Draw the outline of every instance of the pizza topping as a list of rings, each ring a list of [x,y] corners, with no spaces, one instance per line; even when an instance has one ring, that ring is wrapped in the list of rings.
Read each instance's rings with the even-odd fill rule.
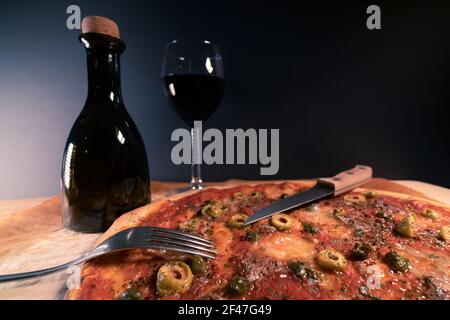
[[[221,217],[224,212],[229,210],[228,209],[227,207],[215,201],[209,200],[204,203],[202,208],[201,211],[202,215],[207,216],[209,216],[216,219]]]
[[[291,229],[294,225],[294,221],[289,215],[280,213],[281,214],[276,214],[271,217],[271,224],[280,231],[286,231]]]
[[[232,228],[239,229],[243,227],[243,223],[248,219],[248,216],[244,214],[235,214],[237,215],[233,215],[229,220],[227,224],[228,227]]]
[[[315,212],[319,211],[319,205],[315,203],[313,203],[306,207],[306,210],[310,212]]]
[[[189,266],[183,262],[170,262],[161,266],[158,271],[157,276],[156,282],[156,286],[159,296],[163,296],[179,294],[184,293],[190,286],[193,280],[193,276],[191,270]]]
[[[256,242],[258,241],[260,237],[258,232],[247,231],[244,237],[243,238],[244,241]]]
[[[410,266],[409,260],[401,255],[394,251],[390,251],[385,255],[384,259],[385,263],[389,265],[389,266],[393,271],[400,272],[405,272],[409,270]]]
[[[366,201],[366,197],[364,195],[356,194],[349,194],[344,196],[344,200],[347,201],[354,203],[364,203]]]
[[[304,263],[297,261],[290,261],[288,264],[289,269],[291,269],[294,273],[296,277],[302,280],[307,278],[310,279],[315,280],[319,280],[319,278],[320,274],[317,272],[307,267]]]
[[[228,284],[226,288],[226,292],[228,295],[236,297],[237,296],[242,296],[246,294],[250,291],[251,286],[249,282],[246,278],[239,276],[235,276]]]
[[[200,219],[198,218],[194,218],[187,221],[183,222],[180,223],[178,229],[181,231],[189,233],[196,233],[199,227],[200,221]]]
[[[127,289],[120,295],[120,299],[123,300],[142,300],[143,298],[142,293],[137,289],[133,287]]]
[[[191,270],[194,275],[201,275],[205,273],[207,268],[207,263],[201,256],[195,255],[191,257],[188,262]]]
[[[378,196],[378,194],[374,191],[366,191],[368,192],[364,192],[363,194],[365,198],[369,200],[370,199],[372,199]]]
[[[401,235],[407,237],[414,237],[416,230],[416,218],[414,214],[409,214],[409,215],[402,219],[398,224],[395,229],[396,232]]]
[[[315,234],[319,232],[319,228],[311,224],[305,223],[303,223],[303,231],[308,233]]]
[[[445,241],[446,241],[450,240],[450,225],[447,225],[442,227],[439,232],[439,238]]]
[[[246,194],[242,192],[235,192],[232,196],[233,199],[239,201],[243,201],[247,199],[247,194]]]
[[[381,218],[387,220],[391,219],[393,217],[385,212],[386,211],[381,210],[376,213],[376,217]]]
[[[347,263],[347,261],[343,254],[336,250],[332,249],[325,249],[321,251],[320,251],[317,256],[317,261],[320,266],[326,269],[334,271],[341,271],[346,267]]]
[[[359,243],[354,246],[354,247],[350,252],[350,256],[349,254],[350,259],[355,260],[361,261],[366,260],[369,256],[369,254],[374,250],[368,245],[363,243]]]
[[[424,210],[423,209],[422,214],[421,212],[422,216],[429,218],[433,220],[437,220],[439,217],[439,213],[434,210],[428,208]]]

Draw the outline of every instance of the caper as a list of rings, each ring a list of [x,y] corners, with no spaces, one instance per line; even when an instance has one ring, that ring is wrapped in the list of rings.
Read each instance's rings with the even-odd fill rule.
[[[433,220],[435,220],[439,218],[439,213],[431,209],[427,208],[428,209],[423,210],[421,214],[422,214],[422,216],[429,218]]]
[[[250,285],[249,281],[245,278],[239,276],[235,276],[228,284],[226,288],[226,293],[232,296],[242,296],[249,292],[250,290]]]
[[[291,269],[294,273],[296,277],[303,280],[304,279],[308,278],[314,280],[318,280],[319,278],[319,273],[307,267],[304,263],[297,261],[290,261],[288,264],[289,269]]]
[[[120,297],[121,300],[142,300],[143,297],[140,291],[137,289],[133,287],[130,287],[123,292]]]
[[[385,212],[386,211],[380,210],[382,211],[378,211],[376,214],[376,217],[381,218],[387,220],[388,220],[392,217],[390,215]]]
[[[407,237],[412,237],[415,235],[416,227],[416,218],[414,214],[409,214],[409,215],[402,219],[397,225],[395,229],[396,232],[401,235]]]
[[[259,239],[259,234],[257,232],[247,231],[245,237],[244,235],[243,240],[253,242],[257,242]]]
[[[205,202],[201,210],[202,215],[209,216],[215,218],[219,218],[226,210],[227,212],[227,207],[220,204],[214,201],[209,201]]]
[[[306,207],[306,210],[310,212],[315,212],[319,211],[319,205],[315,203],[313,203]]]
[[[207,263],[201,256],[195,255],[191,257],[188,262],[191,270],[194,275],[201,275],[205,273],[207,268]]]
[[[366,244],[359,243],[354,246],[350,253],[350,258],[354,260],[360,260],[358,261],[366,260],[371,252],[373,251],[371,247],[370,246]]]
[[[347,201],[354,203],[364,203],[366,201],[366,197],[363,195],[354,194],[344,195],[344,200]]]
[[[319,230],[316,226],[315,226],[311,224],[305,223],[303,223],[303,228],[304,232],[305,232],[309,233],[314,234],[320,231]]]
[[[450,240],[450,225],[446,225],[448,226],[442,226],[439,232],[439,238],[445,241],[446,241]]]
[[[159,295],[163,296],[179,294],[183,293],[188,290],[193,280],[192,272],[190,268],[186,263],[182,262],[170,262],[165,264],[160,267],[157,274],[156,285],[157,290]]]
[[[389,251],[391,252],[387,253],[384,259],[385,263],[389,265],[390,268],[394,271],[401,272],[405,272],[409,270],[410,264],[408,259],[393,251]]]
[[[247,220],[248,216],[244,214],[236,214],[231,217],[227,223],[228,227],[233,228],[239,229],[243,227],[243,223]]]
[[[280,231],[286,231],[291,229],[294,225],[294,221],[289,215],[280,213],[281,214],[276,214],[271,217],[271,224],[275,227]]]
[[[339,271],[343,270],[346,266],[347,265],[347,261],[343,255],[339,251],[332,249],[325,249],[321,251],[320,251],[317,256],[317,261],[320,266],[326,269],[331,270],[335,270]]]
[[[374,191],[366,191],[368,192],[364,192],[363,194],[366,199],[372,199],[376,197],[377,195],[378,194]]]

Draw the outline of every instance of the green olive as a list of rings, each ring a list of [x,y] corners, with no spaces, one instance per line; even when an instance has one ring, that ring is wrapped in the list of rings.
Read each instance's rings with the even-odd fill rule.
[[[133,287],[130,287],[123,292],[120,297],[121,300],[142,300],[143,297],[140,291],[137,289]]]
[[[250,197],[251,199],[260,200],[262,197],[263,196],[261,192],[252,192],[250,195]]]
[[[314,234],[320,231],[319,230],[316,226],[315,226],[311,224],[305,223],[303,223],[303,231],[309,233]]]
[[[193,274],[196,275],[201,275],[205,273],[207,268],[207,263],[201,256],[195,255],[189,259],[189,265]]]
[[[446,241],[450,240],[450,225],[446,225],[448,226],[442,226],[439,232],[439,238],[445,241]]]
[[[296,277],[303,280],[304,279],[308,278],[314,280],[318,280],[319,278],[319,273],[307,267],[304,263],[297,261],[290,261],[288,264],[289,269],[291,269],[294,273]]]
[[[253,242],[257,242],[259,240],[259,236],[258,232],[247,231],[245,237],[244,235],[243,240]]]
[[[234,200],[241,201],[243,201],[247,199],[248,197],[249,196],[245,193],[241,192],[235,192],[232,196]]]
[[[332,209],[328,212],[329,214],[335,217],[339,217],[344,215],[344,209],[340,207],[341,208],[336,208]]]
[[[367,259],[369,255],[373,250],[372,249],[369,245],[360,243],[359,243],[354,246],[350,253],[350,258],[354,260],[357,260],[362,261]]]
[[[364,203],[366,201],[366,197],[364,195],[354,194],[344,195],[344,200],[347,201],[354,203]]]
[[[408,259],[398,254],[397,252],[392,251],[388,253],[387,253],[385,257],[384,258],[385,263],[389,265],[389,266],[393,271],[400,272],[405,272],[409,270],[410,264]]]
[[[289,215],[280,213],[281,214],[276,214],[271,217],[271,224],[279,230],[282,231],[286,231],[291,229],[294,225],[294,221]]]
[[[159,295],[163,296],[179,294],[186,292],[189,288],[193,280],[192,272],[189,266],[183,262],[170,262],[165,264],[160,267],[157,274],[156,285],[157,290]]]
[[[326,269],[331,270],[341,271],[346,267],[347,263],[347,261],[343,254],[333,249],[325,249],[321,251],[320,251],[317,256],[317,261],[320,266]]]
[[[213,218],[220,218],[225,211],[227,211],[227,207],[220,204],[214,201],[206,201],[203,206],[201,210],[202,215],[207,216],[209,216]]]
[[[414,237],[416,229],[416,218],[414,214],[409,214],[409,215],[402,219],[397,225],[395,229],[396,232],[401,235],[405,237]]]
[[[368,192],[364,192],[363,194],[366,199],[371,199],[375,198],[378,194],[374,191],[366,191]]]
[[[243,223],[247,220],[248,216],[244,214],[235,214],[237,215],[233,215],[229,220],[227,224],[229,226],[227,227],[239,229],[243,227]]]
[[[196,233],[199,227],[200,223],[200,219],[198,218],[192,218],[192,219],[180,223],[178,229],[181,231],[189,233]]]
[[[439,218],[439,213],[431,209],[427,208],[428,209],[423,210],[421,214],[422,214],[422,216],[429,218],[433,220],[435,220]]]
[[[226,288],[226,293],[232,296],[242,296],[249,292],[250,290],[250,284],[248,280],[244,278],[239,276],[235,276],[228,284]]]

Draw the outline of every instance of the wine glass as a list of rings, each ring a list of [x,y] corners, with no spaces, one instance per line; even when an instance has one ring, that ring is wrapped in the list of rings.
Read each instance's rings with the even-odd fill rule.
[[[202,189],[204,185],[201,176],[201,167],[202,151],[199,147],[201,138],[199,129],[194,127],[194,121],[206,121],[219,105],[224,93],[225,84],[222,57],[217,46],[212,42],[205,40],[197,41],[175,40],[167,44],[162,68],[162,78],[166,94],[176,113],[191,127],[191,182],[189,186],[173,190],[170,194],[182,192],[193,189]]]

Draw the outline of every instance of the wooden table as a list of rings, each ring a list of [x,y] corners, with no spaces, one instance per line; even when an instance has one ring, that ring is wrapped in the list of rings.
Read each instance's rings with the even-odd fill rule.
[[[75,259],[91,248],[101,234],[82,234],[62,228],[60,216],[61,204],[59,196],[55,197],[0,201],[0,274],[4,274],[29,271],[54,266]],[[58,299],[63,298],[66,288],[67,272],[60,273],[43,278],[10,283],[0,284],[0,299]],[[384,179],[374,179],[372,188],[384,188],[387,184],[392,191],[422,194],[446,204],[450,205],[450,190],[448,189],[416,181],[395,181],[396,185]],[[181,186],[183,183],[161,182],[152,182],[152,201],[163,197],[167,191]],[[254,181],[230,180],[223,183],[216,183],[211,186],[231,186],[243,183],[258,183]]]

